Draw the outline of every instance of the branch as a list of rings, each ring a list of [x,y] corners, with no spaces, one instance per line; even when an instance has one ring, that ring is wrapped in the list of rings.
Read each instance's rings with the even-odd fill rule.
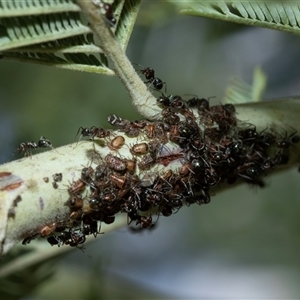
[[[94,5],[92,1],[78,1],[78,5],[81,7],[82,11],[87,17],[90,23],[94,33],[101,42],[101,47],[106,56],[113,62],[116,73],[128,91],[135,107],[136,107],[140,114],[150,120],[156,120],[162,110],[156,105],[156,99],[149,91],[149,90],[145,84],[137,74],[122,48],[116,39],[112,31],[110,30],[109,23],[103,16],[97,6]]]
[[[156,156],[156,163],[146,170],[142,170],[140,163],[146,155],[134,155],[138,165],[132,173],[119,173],[108,159],[112,154],[123,161],[132,160],[133,156],[129,150],[133,145],[145,142],[149,144],[156,139],[146,138],[146,129],[142,129],[138,137],[131,138],[119,131],[115,132],[108,138],[80,142],[14,161],[0,166],[0,197],[1,209],[0,238],[1,242],[0,253],[5,254],[17,243],[24,239],[29,240],[39,236],[49,237],[57,227],[63,226],[70,228],[81,226],[82,214],[78,217],[78,222],[70,219],[70,213],[74,210],[70,203],[70,198],[75,194],[71,191],[82,177],[82,170],[86,167],[92,167],[94,171],[100,166],[105,167],[106,171],[105,176],[100,181],[106,181],[104,191],[109,185],[111,194],[119,193],[119,203],[127,203],[134,195],[138,198],[157,188],[157,182],[172,170],[174,178],[179,174],[180,167],[188,162],[188,157],[175,159],[169,164],[157,163],[163,152],[167,152],[168,160],[175,153],[182,150],[177,144],[169,142],[161,147]],[[284,101],[278,101],[244,105],[237,107],[237,117],[244,122],[255,124],[258,133],[268,128],[276,135],[283,132],[288,135],[296,130],[300,131],[300,125],[298,119],[300,107],[299,99],[295,98]],[[88,183],[84,181],[83,188],[77,195],[82,197],[84,201],[80,209],[83,214],[91,213],[93,188],[93,182]],[[289,162],[267,173],[269,173],[295,166],[300,163],[299,147],[293,145],[289,150]],[[117,151],[111,150],[112,140],[117,136],[124,136],[125,144]],[[224,182],[213,187],[217,192],[223,189],[232,188],[239,183],[229,185]],[[152,211],[145,212],[145,216],[151,216],[155,210],[159,213],[162,206],[152,207]],[[192,183],[195,175],[192,171],[188,176],[187,185]],[[53,180],[61,173],[61,181]],[[167,184],[171,184],[171,179],[163,179]],[[177,188],[177,195],[181,192],[178,188],[172,185],[172,189]],[[180,175],[183,181],[187,177]],[[118,211],[127,212],[118,207]],[[152,124],[159,124],[147,122],[148,126]],[[196,190],[196,185],[190,187]],[[125,181],[118,182],[118,178]],[[168,132],[167,140],[170,137]],[[163,196],[167,197],[167,193]]]

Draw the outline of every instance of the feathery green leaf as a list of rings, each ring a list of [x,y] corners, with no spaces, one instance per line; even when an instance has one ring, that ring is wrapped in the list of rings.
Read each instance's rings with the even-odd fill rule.
[[[2,58],[6,59],[39,64],[74,70],[112,75],[114,75],[114,71],[108,68],[108,62],[102,51],[101,46],[95,42],[91,29],[82,20],[80,13],[80,9],[75,0],[13,0],[9,1],[5,0],[0,0],[0,50]],[[117,25],[112,28],[121,44],[121,46],[125,49],[129,40],[136,18],[140,4],[140,0],[118,0],[114,5]]]
[[[238,104],[245,103],[258,102],[262,99],[262,95],[265,89],[266,85],[267,79],[265,74],[260,67],[255,67],[253,74],[253,80],[252,85],[250,85],[239,78],[235,78],[231,79],[230,85],[227,87],[225,96],[223,100],[224,103],[231,103]]]
[[[120,11],[121,12],[115,33],[115,34],[121,45],[123,49],[126,49],[135,23],[136,21],[137,15],[139,11],[141,0],[126,0],[125,2],[124,0],[124,5]],[[116,16],[117,15],[119,10],[117,8],[116,12]]]
[[[250,25],[263,27],[292,33],[296,34],[300,34],[300,3],[293,1],[278,2],[246,1],[230,1],[232,2],[218,1],[211,2],[203,1],[199,1],[195,2],[192,2],[188,4],[190,8],[181,10],[181,14],[186,14],[210,18],[239,23],[246,25]]]

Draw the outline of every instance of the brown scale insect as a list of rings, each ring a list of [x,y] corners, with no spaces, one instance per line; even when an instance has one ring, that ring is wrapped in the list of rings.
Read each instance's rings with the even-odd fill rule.
[[[125,176],[126,180],[124,186],[118,192],[118,198],[124,198],[127,193],[131,190],[131,192],[136,192],[136,187],[138,187],[140,183],[140,179],[139,178],[136,174],[132,175],[131,176],[128,172]]]
[[[161,164],[165,166],[166,166],[173,161],[177,160],[184,157],[184,153],[183,152],[179,152],[177,153],[171,153],[167,155],[162,155],[157,157],[156,159],[157,163]]]
[[[80,179],[77,180],[71,184],[72,185],[68,188],[68,192],[71,194],[75,194],[81,192],[85,189],[86,184]]]
[[[125,176],[121,176],[116,174],[110,174],[110,178],[113,183],[120,189],[122,189],[124,186],[126,182],[126,178]]]
[[[146,136],[150,139],[156,138],[157,139],[162,143],[164,144],[168,142],[168,140],[166,134],[166,127],[164,123],[158,122],[156,123],[149,124],[145,126],[145,132]],[[169,129],[169,126],[168,127]]]
[[[47,225],[46,225],[39,230],[40,236],[43,237],[49,236],[51,233],[55,231],[57,224],[55,221],[54,223]]]
[[[170,129],[169,138],[169,140],[175,143],[179,143],[180,139],[180,135],[178,127],[178,125],[172,125]]]
[[[108,146],[111,150],[116,151],[122,148],[122,147],[125,143],[125,138],[122,136],[117,136],[111,140],[108,144]]]
[[[81,217],[83,212],[81,211],[83,210],[75,210],[77,211],[72,211],[70,214],[69,218],[71,219],[69,220],[77,220]]]
[[[127,169],[126,162],[126,161],[118,157],[111,155],[113,154],[108,154],[105,158],[105,160],[107,164],[108,167],[116,171],[123,171]]]
[[[154,138],[155,133],[154,129],[155,131],[155,125],[156,127],[155,123],[151,123],[153,124],[147,124],[145,127],[145,133],[148,138]]]
[[[179,168],[179,170],[178,171],[181,176],[186,176],[190,174],[191,173],[193,173],[191,164],[188,162],[184,164]]]
[[[134,155],[142,155],[147,153],[149,149],[148,148],[148,144],[146,143],[137,143],[139,144],[135,144],[130,148],[130,152]]]
[[[136,160],[125,159],[127,160],[125,160],[126,166],[126,168],[128,172],[133,173],[135,172],[136,166]]]
[[[170,169],[169,169],[163,174],[162,178],[164,178],[162,179],[168,181],[174,174],[172,170]]]

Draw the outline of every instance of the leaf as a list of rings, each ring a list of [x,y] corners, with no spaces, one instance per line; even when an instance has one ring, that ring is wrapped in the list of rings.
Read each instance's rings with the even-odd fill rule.
[[[253,81],[252,85],[250,85],[238,78],[233,78],[230,83],[230,84],[226,90],[226,93],[223,102],[228,103],[239,104],[244,103],[259,102],[261,99],[266,86],[266,80],[267,82],[266,76],[260,67],[256,67],[253,73]]]
[[[125,4],[124,5],[121,10],[121,14],[117,26],[115,33],[115,34],[121,45],[124,50],[126,49],[137,17],[139,10],[141,2],[141,0],[128,0],[123,2]],[[118,14],[118,10],[116,10],[116,15]]]
[[[74,70],[112,75],[114,75],[114,71],[108,68],[108,63],[106,58],[103,54],[101,47],[94,41],[94,37],[90,27],[83,23],[80,13],[80,8],[76,5],[75,0],[13,0],[9,1],[5,0],[0,0],[0,46],[1,56],[5,59],[39,64]],[[116,1],[116,10],[115,14],[117,21],[117,26],[112,28],[116,33],[116,37],[120,42],[123,48],[125,49],[129,40],[136,18],[140,4],[140,0],[120,0]]]
[[[209,2],[203,1],[188,3],[190,8],[179,11],[183,14],[213,18],[226,21],[234,22],[246,25],[250,25],[263,27],[292,33],[296,34],[300,34],[300,4],[291,1],[281,2],[243,1],[226,2],[222,1]]]
[[[56,55],[51,53],[29,52],[7,52],[4,57],[9,60],[12,60],[21,62],[34,63],[42,65],[51,66],[59,68],[72,70],[76,71],[80,71],[110,75],[115,75],[114,71],[107,67],[103,66],[98,58],[92,54],[88,55],[84,53],[74,53],[64,54],[64,59]]]
[[[37,6],[34,10],[32,7],[27,8],[23,6],[24,13],[19,17],[21,8],[11,8],[8,14],[7,9],[3,9],[3,3],[8,2],[4,0],[0,0],[0,24],[1,28],[0,47],[0,51],[41,43],[58,40],[64,38],[90,33],[92,30],[81,22],[79,12],[79,6],[77,13],[74,9],[74,5],[69,8],[67,5],[64,12],[52,13],[58,9],[49,8],[49,12],[45,15],[45,10],[46,8],[38,10]],[[10,2],[18,2],[17,0],[13,0]],[[30,0],[22,0],[28,3]],[[46,2],[45,0],[41,0],[38,2]],[[62,0],[68,2],[68,0]],[[61,6],[59,3],[59,9]],[[30,12],[34,12],[31,15]]]

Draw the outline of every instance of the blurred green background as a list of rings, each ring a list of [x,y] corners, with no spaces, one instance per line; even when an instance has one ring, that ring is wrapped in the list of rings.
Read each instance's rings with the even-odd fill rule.
[[[55,262],[55,276],[39,286],[35,292],[22,299],[124,299],[251,298],[300,298],[300,220],[299,183],[300,175],[295,169],[266,179],[268,187],[262,190],[245,186],[215,195],[208,206],[184,208],[170,218],[159,217],[157,229],[141,234],[132,234],[125,228],[102,237],[86,247],[85,254],[75,248],[67,257]],[[144,1],[127,53],[133,63],[154,68],[157,76],[167,82],[168,94],[196,94],[202,97],[215,96],[213,103],[221,102],[231,77],[237,76],[251,84],[253,68],[260,65],[269,77],[265,99],[299,95],[300,74],[299,69],[300,37],[266,29],[245,27],[218,21],[178,15],[173,6],[164,2],[156,4]],[[108,114],[113,113],[129,119],[142,118],[131,105],[129,96],[118,79],[92,74],[80,73],[40,66],[0,61],[0,112],[1,162],[7,162],[21,141],[38,140],[41,134],[50,139],[55,147],[73,142],[79,127],[99,126],[109,127],[106,120]]]

